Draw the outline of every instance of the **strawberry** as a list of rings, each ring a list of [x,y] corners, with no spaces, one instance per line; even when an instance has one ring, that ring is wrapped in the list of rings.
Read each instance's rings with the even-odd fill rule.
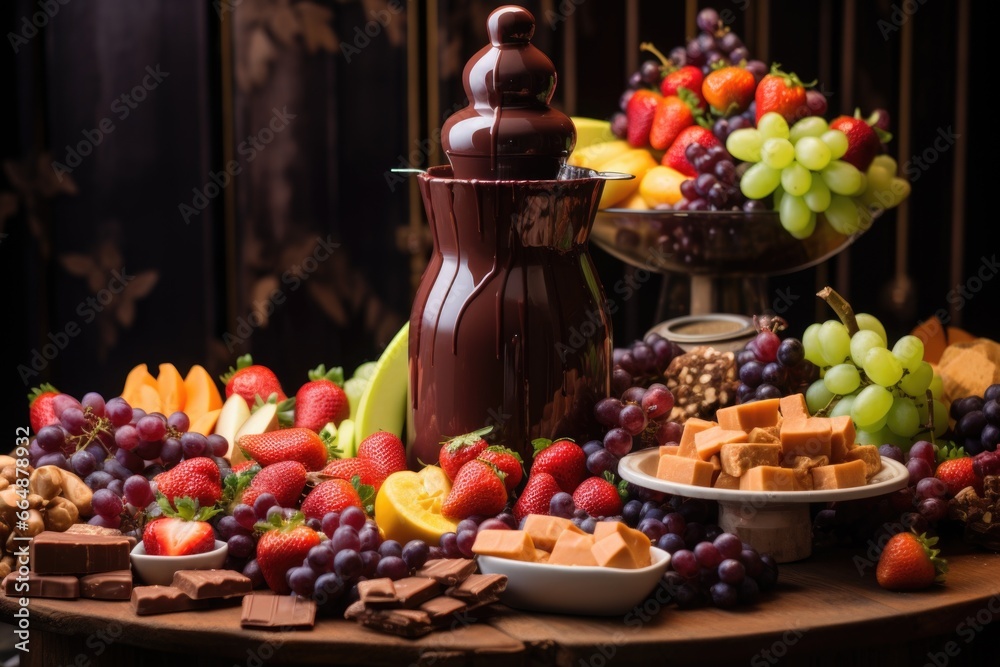
[[[269,493],[274,496],[281,507],[296,507],[307,480],[307,470],[299,461],[282,461],[264,467],[255,475],[242,495],[241,502],[248,505],[252,505],[259,495]]]
[[[28,396],[29,404],[29,419],[32,431],[37,434],[43,427],[55,424],[59,422],[52,405],[53,398],[60,393],[51,384],[43,384],[39,387],[33,388]]]
[[[804,84],[795,73],[786,73],[781,70],[779,64],[775,63],[772,67],[770,73],[764,76],[758,85],[754,96],[756,104],[756,121],[758,122],[765,113],[776,112],[783,116],[788,123],[792,124],[802,118],[813,115],[807,103],[806,89],[813,86],[815,82]]]
[[[753,74],[745,68],[736,66],[728,66],[714,70],[707,74],[702,84],[701,92],[704,99],[719,115],[729,116],[744,112],[749,106],[750,102],[754,100],[754,95],[757,84]]]
[[[877,565],[876,574],[879,585],[889,590],[900,591],[918,590],[944,580],[944,574],[947,570],[947,562],[938,556],[939,550],[934,547],[938,541],[937,537],[927,538],[926,534],[918,535],[907,531],[895,535],[889,540],[882,551]]]
[[[571,440],[563,439],[552,441],[542,438],[533,441],[534,453],[534,459],[531,468],[531,475],[542,472],[549,473],[555,479],[561,490],[572,493],[586,474],[586,456],[581,447]]]
[[[504,475],[495,465],[481,459],[475,459],[463,465],[454,479],[452,487],[441,506],[442,515],[455,519],[464,519],[476,514],[487,515],[495,515],[503,510],[508,500],[507,490],[503,480]]]
[[[658,104],[649,136],[649,143],[655,150],[664,150],[668,148],[680,132],[687,127],[694,125],[696,121],[695,111],[701,112],[697,107],[697,101],[691,92],[685,90],[681,92],[680,96],[673,95],[662,98]]]
[[[155,476],[159,493],[163,494],[169,501],[173,502],[178,498],[188,497],[196,501],[203,507],[214,505],[220,500],[222,493],[219,468],[215,461],[208,457],[197,457],[181,461],[169,470]]]
[[[648,89],[640,89],[633,94],[626,105],[627,133],[626,137],[629,144],[639,148],[649,146],[649,137],[657,107],[662,96],[655,91]]]
[[[679,95],[681,90],[688,90],[698,102],[697,106],[704,110],[707,104],[702,95],[702,87],[704,79],[704,75],[700,67],[688,65],[668,73],[661,82],[660,91],[663,96]]]
[[[491,431],[493,427],[486,427],[467,434],[453,437],[443,443],[439,453],[439,465],[451,481],[454,479],[458,471],[465,463],[478,457],[489,445],[482,437]]]
[[[939,464],[935,472],[935,476],[944,482],[947,487],[949,495],[954,497],[964,488],[972,486],[981,497],[984,493],[983,482],[982,478],[976,475],[973,468],[973,458],[969,456],[946,460]]]
[[[359,443],[357,454],[358,458],[369,460],[379,477],[379,486],[391,473],[407,470],[407,465],[405,448],[399,437],[392,433],[384,431],[376,431]]]
[[[260,465],[255,461],[249,460],[237,464],[231,467],[231,472],[234,474],[239,474],[244,472],[256,465]]]
[[[251,407],[255,404],[258,395],[263,399],[268,399],[272,394],[276,394],[278,402],[285,401],[287,397],[283,391],[274,372],[265,366],[253,364],[251,355],[247,354],[238,358],[236,368],[230,368],[228,373],[220,376],[220,380],[225,384],[225,392],[227,398],[234,393],[241,395]]]
[[[348,480],[336,478],[321,482],[310,491],[302,502],[301,510],[306,517],[320,519],[329,512],[339,512],[349,506],[360,507],[370,513],[375,490],[370,486],[361,484],[359,476],[355,476],[354,480]]]
[[[591,477],[584,479],[573,493],[573,500],[576,507],[584,510],[593,517],[609,517],[621,514],[623,506],[624,482],[619,486],[614,485],[613,476],[610,472],[605,472],[603,477]]]
[[[697,143],[707,148],[714,146],[721,146],[721,143],[711,130],[697,125],[693,125],[682,130],[663,156],[661,163],[678,171],[692,178],[696,178],[698,173],[686,156],[686,148],[693,143]]]
[[[891,134],[874,127],[878,119],[878,112],[868,119],[861,118],[859,108],[853,116],[842,115],[835,118],[830,122],[829,127],[844,132],[848,140],[848,150],[840,159],[851,164],[864,173],[871,164],[875,157],[883,151],[883,144],[891,140]]]
[[[537,514],[548,515],[552,497],[562,490],[553,476],[545,472],[533,472],[529,477],[523,490],[515,504],[513,510],[515,518],[520,521],[529,514]]]
[[[326,476],[350,481],[357,475],[361,483],[372,487],[375,492],[380,489],[383,479],[370,460],[353,457],[342,459],[332,459],[323,469],[320,474]]]
[[[272,515],[271,521],[258,523],[258,529],[264,530],[257,544],[256,558],[262,574],[269,588],[278,594],[289,594],[291,590],[286,579],[288,570],[302,564],[310,549],[320,544],[321,539],[319,533],[303,524],[304,518],[303,513],[299,512],[287,521],[283,521],[279,514]]]
[[[506,447],[500,446],[489,446],[478,457],[495,465],[499,470],[505,474],[504,480],[507,491],[511,493],[520,483],[523,477],[523,462],[519,454]]]
[[[326,445],[316,432],[306,428],[289,428],[258,434],[245,435],[238,439],[236,444],[244,453],[264,467],[283,461],[295,460],[302,464],[310,471],[322,470],[328,457]]]
[[[327,424],[331,422],[337,426],[350,416],[350,405],[346,394],[342,386],[344,381],[342,368],[336,367],[328,371],[321,365],[307,373],[310,381],[301,386],[295,395],[294,420],[293,427],[303,427],[318,432]]]
[[[159,496],[158,503],[164,515],[146,524],[142,538],[146,554],[156,556],[181,556],[204,553],[215,549],[215,533],[208,519],[221,510],[213,507],[200,507],[190,498],[178,498],[173,505],[163,496]]]

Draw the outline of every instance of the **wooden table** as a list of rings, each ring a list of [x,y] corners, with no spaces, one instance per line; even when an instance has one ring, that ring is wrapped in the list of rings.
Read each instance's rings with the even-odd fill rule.
[[[854,557],[865,558],[861,549],[815,555],[805,562],[781,565],[779,587],[754,606],[727,611],[711,608],[681,611],[649,599],[644,610],[621,617],[595,618],[523,613],[500,606],[477,623],[409,640],[381,634],[344,620],[324,619],[311,631],[280,633],[240,630],[238,607],[138,618],[124,602],[33,600],[30,605],[30,654],[23,656],[21,665],[244,665],[251,667],[282,664],[453,665],[502,665],[547,664],[600,667],[607,664],[790,665],[1000,665],[1000,623],[989,623],[1000,614],[1000,555],[975,550],[956,542],[945,546],[951,567],[946,585],[915,593],[890,593],[877,587],[873,568],[853,562]],[[0,609],[8,623],[18,608],[16,599],[0,597]]]

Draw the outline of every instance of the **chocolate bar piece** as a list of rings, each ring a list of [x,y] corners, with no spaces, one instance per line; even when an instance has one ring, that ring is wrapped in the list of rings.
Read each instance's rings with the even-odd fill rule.
[[[43,531],[34,537],[30,543],[29,554],[31,570],[39,574],[86,574],[130,569],[130,544],[128,538],[123,537],[49,531]]]
[[[192,599],[177,587],[152,585],[134,587],[131,594],[131,604],[135,613],[139,615],[150,615],[202,609],[207,607],[206,601]]]
[[[423,602],[439,594],[440,586],[435,580],[423,577],[406,577],[392,582],[396,593],[392,599],[382,599],[378,598],[362,599],[368,609],[381,609],[398,608],[411,609],[417,607]]]
[[[4,592],[8,597],[26,597],[72,599],[79,597],[80,589],[79,581],[76,577],[52,575],[47,576],[29,572],[27,576],[19,575],[16,571],[8,574],[3,580],[2,584]]]
[[[316,605],[314,601],[289,595],[274,595],[253,593],[242,597],[242,609],[241,626],[245,628],[286,629],[297,627],[313,627],[315,623]]]
[[[404,637],[418,637],[430,633],[435,627],[427,613],[416,609],[391,609],[389,610],[367,611],[358,619],[362,625],[380,631]]]
[[[454,614],[467,608],[466,602],[452,597],[442,595],[426,601],[419,606],[419,610],[427,613],[433,623],[440,623],[447,620]]]
[[[359,597],[359,601],[366,605],[373,603],[383,602],[393,606],[397,599],[395,587],[393,581],[388,578],[378,578],[359,582],[357,586]]]
[[[251,593],[253,588],[251,580],[240,572],[223,569],[216,570],[180,570],[174,573],[172,585],[185,593],[191,598],[196,600],[214,598],[229,598],[243,596]]]
[[[130,543],[130,550],[136,545],[137,541],[134,536],[125,536],[120,530],[86,523],[77,523],[72,525],[64,532],[71,534],[95,535],[117,537],[126,537]]]
[[[505,590],[507,582],[507,575],[491,574],[473,574],[460,584],[447,590],[447,595],[470,603],[491,602],[496,600],[499,594]]]
[[[476,571],[476,564],[474,560],[462,558],[454,558],[452,559],[436,559],[428,561],[416,572],[416,576],[432,578],[442,585],[451,586],[459,584]]]
[[[116,600],[130,600],[133,587],[133,579],[130,569],[111,572],[90,574],[79,577],[80,597],[91,599]]]

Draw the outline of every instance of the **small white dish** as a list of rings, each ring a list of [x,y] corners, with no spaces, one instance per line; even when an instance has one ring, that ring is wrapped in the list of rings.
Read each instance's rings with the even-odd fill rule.
[[[506,590],[500,594],[500,602],[513,608],[545,612],[597,616],[623,615],[642,603],[654,589],[670,564],[670,553],[651,546],[651,564],[645,568],[627,569],[593,566],[569,566],[521,561],[482,555],[476,556],[480,571],[485,574],[502,574],[508,577]]]
[[[224,565],[228,551],[227,543],[219,540],[215,540],[215,549],[203,553],[184,556],[175,556],[147,555],[143,543],[140,539],[131,552],[131,562],[136,573],[145,584],[168,586],[172,584],[174,572],[181,570],[196,570],[219,569]]]

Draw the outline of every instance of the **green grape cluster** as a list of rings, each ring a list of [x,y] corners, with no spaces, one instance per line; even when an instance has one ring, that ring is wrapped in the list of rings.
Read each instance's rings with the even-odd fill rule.
[[[926,425],[929,421],[929,410],[933,411],[934,436],[942,436],[948,428],[948,412],[941,400],[943,387],[940,377],[924,359],[924,346],[919,338],[909,335],[899,338],[890,350],[884,326],[874,316],[862,313],[856,316],[859,331],[851,335],[845,325],[836,319],[808,326],[802,336],[805,358],[821,368],[821,377],[807,389],[806,400],[811,413],[822,411],[830,417],[849,415],[857,428],[857,442],[861,444],[894,444],[904,448],[926,435]],[[929,388],[933,397],[929,406],[926,394]]]
[[[733,157],[752,164],[740,178],[740,189],[749,199],[763,199],[772,193],[782,226],[797,239],[807,238],[815,231],[818,214],[824,214],[830,225],[839,233],[849,235],[860,231],[871,219],[866,206],[855,199],[867,191],[867,177],[851,164],[840,159],[848,151],[848,139],[842,131],[830,129],[826,120],[819,116],[804,117],[790,127],[785,119],[775,111],[762,115],[756,128],[744,128],[732,132],[727,139],[726,148]]]

